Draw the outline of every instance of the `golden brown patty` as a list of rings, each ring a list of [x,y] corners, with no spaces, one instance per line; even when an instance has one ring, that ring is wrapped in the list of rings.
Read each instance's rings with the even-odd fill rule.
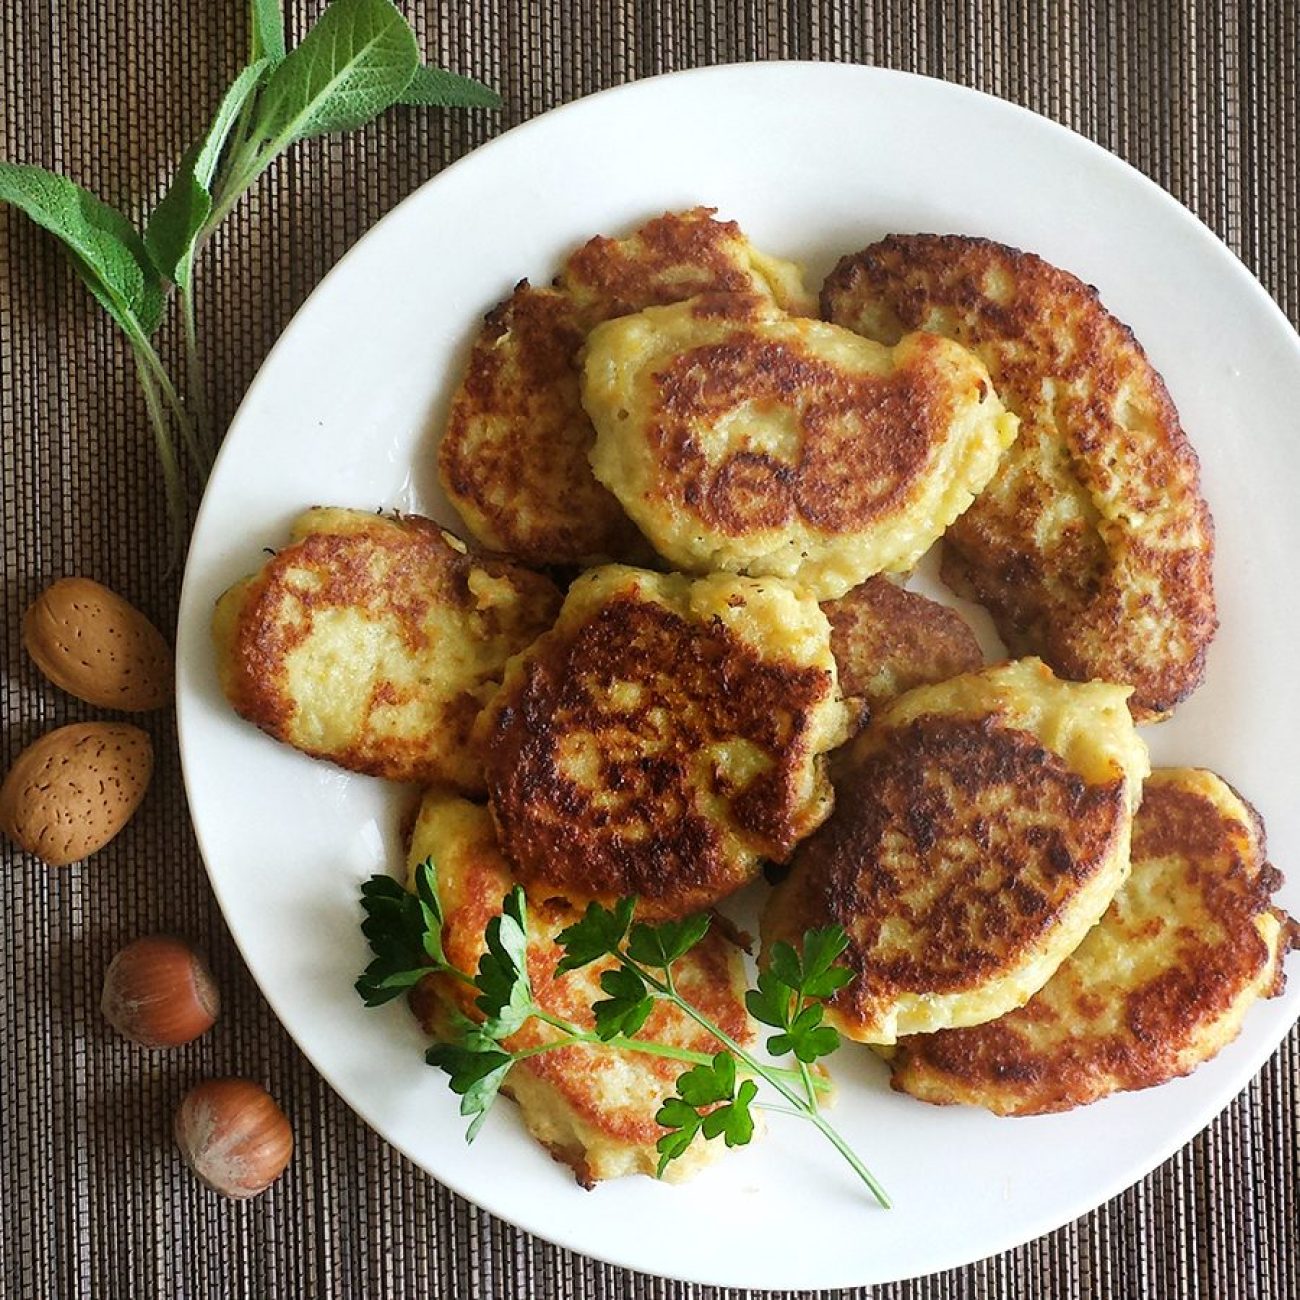
[[[840,599],[821,605],[831,625],[831,648],[836,661],[841,690],[847,700],[874,711],[916,686],[940,681],[981,668],[985,659],[972,629],[955,610],[907,589],[881,575],[868,580]]]
[[[841,261],[822,289],[826,317],[885,343],[920,328],[958,340],[982,358],[1004,403],[1021,418],[1021,434],[988,487],[945,536],[944,579],[987,605],[1012,652],[1041,654],[1061,675],[1080,680],[1098,679],[1134,685],[1131,706],[1140,722],[1166,715],[1201,682],[1205,652],[1217,626],[1212,578],[1213,524],[1200,491],[1198,463],[1164,384],[1128,328],[1106,311],[1093,288],[1035,256],[979,238],[895,235]]]
[[[534,564],[584,563],[603,556],[629,557],[647,548],[617,501],[592,475],[586,454],[595,436],[581,404],[575,358],[586,333],[573,299],[557,289],[532,287],[524,280],[507,300],[487,314],[452,405],[438,460],[442,486],[477,540]]]
[[[1150,1087],[1188,1073],[1234,1039],[1252,1002],[1282,992],[1287,946],[1300,942],[1300,929],[1269,900],[1282,878],[1267,862],[1262,825],[1255,812],[1210,771],[1158,770],[1149,779],[1134,827],[1132,873],[1105,916],[1039,993],[1024,1007],[988,1024],[901,1040],[892,1062],[894,1086],[928,1101],[976,1103],[1005,1116],[1068,1110],[1114,1092]]]
[[[281,741],[350,769],[396,780],[445,781],[470,792],[482,790],[482,771],[469,743],[472,723],[501,674],[505,661],[550,625],[560,597],[550,581],[505,559],[469,553],[458,538],[416,515],[390,518],[344,509],[312,509],[295,521],[292,542],[268,560],[259,573],[233,586],[218,602],[213,624],[223,690],[238,713]]]
[[[789,309],[811,313],[816,305],[803,288],[797,268],[756,252],[736,223],[714,220],[714,209],[698,208],[653,219],[624,240],[595,238],[571,255],[554,287],[536,288],[521,280],[511,297],[488,313],[453,401],[438,460],[442,485],[477,540],[534,564],[593,563],[605,558],[643,560],[650,553],[615,499],[594,479],[587,459],[595,434],[580,402],[576,356],[590,327],[613,316],[711,290],[762,292]]]
[[[1015,432],[1015,419],[1004,412],[982,364],[967,350],[934,335],[916,334],[888,349],[838,327],[784,313],[767,298],[751,294],[711,294],[604,323],[591,332],[584,354],[582,398],[598,432],[591,465],[660,553],[677,567],[696,572],[721,570],[796,580],[820,599],[834,599],[876,572],[908,570],[986,483]]]
[[[642,1053],[572,1045],[543,1052],[514,1066],[503,1089],[518,1102],[528,1130],[587,1187],[599,1180],[631,1173],[654,1174],[658,1159],[655,1144],[664,1131],[653,1118],[688,1064]],[[462,971],[473,973],[485,948],[484,931],[515,882],[497,846],[488,810],[458,798],[432,793],[425,797],[414,831],[409,858],[411,870],[428,856],[434,859],[445,916],[442,945],[450,962]],[[616,963],[611,958],[558,977],[554,972],[562,952],[554,940],[559,931],[579,918],[580,912],[555,901],[529,906],[528,970],[536,1001],[549,1013],[591,1030],[591,1003],[606,996],[599,987],[599,977]],[[677,988],[696,1007],[738,1041],[749,1043],[754,1035],[743,1001],[746,978],[738,950],[716,929],[673,967]],[[471,989],[457,981],[430,977],[412,991],[411,1003],[427,1032],[441,1037],[447,1017],[442,999],[451,999],[463,1014],[480,1020]],[[639,1035],[696,1052],[714,1053],[719,1047],[714,1037],[676,1009],[660,1003]],[[719,1155],[723,1143],[699,1140],[665,1174],[675,1182]],[[558,1031],[533,1019],[505,1043],[513,1051],[555,1040]]]
[[[763,857],[781,861],[828,814],[832,795],[822,756],[845,738],[847,715],[837,688],[827,621],[811,598],[779,583],[718,575],[698,580],[613,566],[587,573],[572,585],[554,629],[509,664],[503,686],[478,723],[489,791],[501,844],[533,898],[562,895],[578,903],[637,895],[647,916],[683,915],[704,909],[754,878]]]
[[[815,315],[817,301],[805,288],[797,265],[765,255],[755,248],[735,221],[717,221],[715,208],[698,207],[681,212],[664,214],[649,221],[625,239],[596,236],[570,256],[555,283],[570,295],[590,323],[642,310],[647,307],[680,301],[707,292],[757,292],[769,298],[783,309],[796,314]]]
[[[1097,683],[1079,684],[1057,681],[1039,660],[1025,660],[918,688],[888,706],[855,742],[850,764],[837,780],[835,814],[798,850],[790,878],[773,893],[763,919],[764,948],[777,938],[795,943],[807,929],[836,923],[851,937],[844,959],[856,976],[829,1004],[827,1017],[852,1039],[887,1045],[900,1035],[990,1020],[1022,1004],[1044,984],[1107,907],[1128,871],[1132,811],[1148,764],[1125,705],[1126,689]]]

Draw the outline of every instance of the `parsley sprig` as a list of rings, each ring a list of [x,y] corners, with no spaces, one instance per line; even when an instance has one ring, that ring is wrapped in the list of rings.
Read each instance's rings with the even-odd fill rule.
[[[413,893],[388,877],[374,876],[362,886],[363,930],[375,956],[355,985],[367,1006],[382,1005],[432,973],[444,975],[473,987],[480,1021],[449,1008],[446,1038],[427,1049],[426,1060],[444,1071],[469,1123],[466,1140],[475,1138],[515,1063],[575,1043],[655,1055],[690,1063],[655,1116],[664,1133],[657,1143],[659,1176],[701,1136],[733,1147],[747,1144],[755,1133],[754,1109],[774,1110],[808,1120],[831,1142],[883,1207],[890,1203],[879,1183],[820,1111],[817,1094],[827,1086],[811,1067],[839,1048],[839,1034],[823,1022],[823,1002],[852,977],[837,961],[848,941],[839,927],[808,931],[799,950],[784,942],[773,945],[770,962],[745,1000],[754,1018],[778,1031],[765,1044],[773,1055],[794,1057],[794,1070],[759,1060],[680,992],[673,967],[703,939],[711,925],[707,914],[655,924],[634,921],[635,900],[627,898],[608,908],[596,903],[556,937],[563,954],[555,970],[556,977],[609,958],[616,964],[599,975],[602,997],[592,1004],[594,1029],[588,1030],[548,1011],[536,1001],[528,968],[528,917],[524,891],[516,885],[486,928],[478,969],[472,976],[450,964],[442,944],[443,913],[434,863],[428,858],[415,869]],[[669,1003],[708,1032],[720,1048],[712,1055],[639,1036],[659,1002]],[[521,1048],[505,1042],[534,1018],[551,1028],[551,1036]],[[779,1096],[779,1103],[760,1100],[759,1080]]]

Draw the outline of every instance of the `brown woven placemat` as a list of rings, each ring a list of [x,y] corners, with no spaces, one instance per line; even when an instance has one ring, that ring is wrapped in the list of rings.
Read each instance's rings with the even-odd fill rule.
[[[71,1297],[678,1297],[734,1294],[664,1282],[596,1264],[520,1233],[453,1196],[370,1133],[315,1075],[260,999],[215,908],[187,821],[171,724],[152,721],[161,761],[151,796],[130,829],[86,867],[53,872],[6,850],[0,981],[0,1297]],[[429,59],[497,84],[508,104],[500,115],[398,111],[361,135],[302,147],[270,174],[212,247],[202,282],[211,400],[224,423],[292,310],[355,239],[422,180],[498,131],[565,100],[639,76],[706,63],[785,57],[860,61],[947,77],[1027,105],[1090,136],[1139,167],[1197,213],[1239,253],[1295,322],[1300,313],[1300,178],[1297,171],[1299,9],[1295,1],[1233,4],[1215,0],[983,4],[744,0],[713,4],[546,0],[404,0]],[[50,242],[23,220],[0,210],[0,533],[3,537],[3,765],[40,731],[91,714],[43,682],[18,645],[20,612],[53,576],[84,572],[117,587],[167,627],[175,614],[178,576],[166,573],[162,495],[128,356]],[[1202,1135],[1142,1183],[1082,1220],[1015,1252],[925,1280],[860,1293],[883,1297],[1299,1297],[1300,1290],[1300,1037],[1294,1032],[1246,1093]],[[246,48],[244,0],[6,0],[0,7],[0,157],[55,166],[134,213],[156,198],[168,168],[199,131]],[[191,1080],[228,1072],[264,1079],[292,1115],[299,1147],[289,1174],[268,1195],[243,1206],[216,1200],[181,1170],[167,1135],[172,1108]],[[123,941],[166,928],[206,945],[227,1000],[219,1028],[195,1045],[167,1057],[146,1057],[108,1033],[96,1010],[102,970]],[[321,0],[292,0],[291,31],[299,33]]]

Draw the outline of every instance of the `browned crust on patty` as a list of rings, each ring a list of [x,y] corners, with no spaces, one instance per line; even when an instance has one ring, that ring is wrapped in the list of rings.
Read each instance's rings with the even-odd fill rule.
[[[972,349],[984,362],[1005,405],[1021,418],[1021,433],[987,489],[945,535],[944,579],[987,605],[1013,653],[1037,652],[1065,677],[1131,683],[1133,716],[1143,722],[1164,716],[1199,684],[1216,623],[1212,576],[1213,528],[1199,485],[1199,466],[1165,386],[1128,327],[1104,310],[1095,289],[1033,255],[986,240],[957,236],[891,236],[839,262],[821,291],[825,317],[885,342],[910,329],[934,329]]]
[[[707,295],[695,299],[692,314],[706,320],[735,324],[735,330],[718,341],[695,346],[675,356],[655,377],[656,402],[648,418],[651,449],[661,471],[653,495],[668,509],[686,511],[704,527],[734,538],[783,527],[797,520],[830,534],[854,532],[902,509],[920,479],[929,471],[934,446],[944,440],[951,423],[953,394],[946,372],[931,360],[936,342],[921,336],[896,355],[896,367],[887,375],[850,373],[781,339],[764,337],[760,330],[772,315],[771,302],[755,294]],[[715,461],[700,443],[699,432],[727,419],[742,407],[785,407],[797,413],[801,449],[797,462],[761,451],[746,451]]]
[[[482,707],[482,688],[500,676],[506,655],[524,647],[548,626],[559,605],[559,594],[549,580],[507,559],[458,549],[439,525],[418,515],[365,517],[354,513],[343,532],[314,532],[274,554],[241,588],[237,612],[221,646],[220,671],[223,690],[237,713],[277,739],[348,769],[397,781],[446,781],[471,793],[481,789],[476,763],[467,762],[473,724]],[[393,735],[365,723],[352,746],[325,750],[306,747],[290,731],[298,705],[288,681],[286,659],[311,635],[316,618],[331,611],[357,611],[391,622],[412,656],[437,651],[425,621],[436,607],[464,620],[469,635],[505,639],[506,651],[495,664],[485,665],[480,677],[442,706],[438,734]],[[474,571],[508,582],[520,598],[504,605],[482,601],[470,587]],[[364,711],[368,719],[377,709],[406,704],[413,694],[384,679],[373,687]],[[306,568],[314,577],[310,586],[293,580],[291,573]]]
[[[1128,818],[1123,780],[1090,785],[1032,735],[987,719],[954,719],[931,715],[890,730],[881,747],[846,770],[837,783],[835,810],[824,826],[799,848],[791,875],[772,897],[764,922],[765,947],[773,938],[797,939],[806,929],[833,924],[843,927],[851,940],[842,959],[856,975],[829,1003],[844,1026],[876,1024],[900,994],[948,994],[972,990],[1015,967],[1048,936],[1080,889],[1107,863]]]
[[[465,375],[454,397],[438,455],[441,483],[478,539],[533,564],[567,563],[639,553],[645,544],[615,498],[592,475],[587,457],[596,435],[581,405],[575,357],[585,338],[585,324],[569,296],[552,288],[535,288],[522,280],[511,297],[488,313],[471,353]]]
[[[942,681],[983,667],[984,656],[973,631],[957,611],[907,589],[881,574],[859,585],[839,600],[824,602],[821,607],[831,625],[831,648],[836,662],[841,689],[847,700],[861,701],[866,710],[874,710],[916,686]]]
[[[600,321],[710,291],[753,291],[762,287],[749,263],[750,247],[737,223],[716,221],[713,208],[700,207],[655,218],[624,239],[594,238],[571,255],[553,287],[534,287],[523,279],[510,297],[487,314],[452,402],[438,457],[440,482],[478,541],[535,565],[593,564],[608,559],[644,562],[652,553],[615,498],[594,478],[587,458],[596,436],[580,401],[577,357],[588,331]]]
[[[1300,927],[1271,903],[1283,877],[1267,861],[1262,822],[1248,804],[1249,821],[1228,815],[1200,792],[1180,785],[1177,773],[1154,773],[1134,823],[1132,875],[1097,928],[1041,991],[1023,1007],[984,1025],[901,1039],[893,1063],[895,1087],[933,1101],[971,1101],[1010,1116],[1065,1111],[1114,1092],[1148,1088],[1186,1074],[1235,1035],[1235,1024],[1225,1036],[1216,1025],[1233,1020],[1240,997],[1263,975],[1268,979],[1262,996],[1279,995],[1285,983],[1283,961],[1289,946],[1300,944]],[[1161,968],[1135,981],[1124,963],[1138,958],[1137,943],[1161,942]],[[1129,897],[1155,887],[1168,897],[1166,915],[1135,914]],[[1281,923],[1282,936],[1276,956],[1262,938],[1256,921],[1269,912]],[[1106,970],[1097,959],[1103,942],[1115,946],[1120,966]],[[1159,861],[1178,858],[1177,874],[1154,883]],[[1213,919],[1218,932],[1190,923],[1198,913]]]
[[[794,786],[810,759],[808,713],[835,691],[829,671],[763,660],[721,623],[689,619],[655,602],[616,597],[571,634],[553,631],[535,646],[515,687],[509,680],[485,717],[484,754],[491,804],[503,847],[531,895],[544,898],[549,887],[573,897],[609,900],[636,894],[649,915],[683,915],[703,909],[748,882],[758,871],[757,854],[782,862],[810,828],[806,806]],[[719,765],[707,766],[708,746],[740,739],[766,765],[741,787],[733,787]],[[567,776],[562,764],[567,744],[578,734],[594,747],[596,793]],[[620,679],[638,684],[640,697],[624,705],[613,701],[606,688]]]
[[[743,293],[756,289],[755,274],[748,261],[748,241],[737,222],[717,220],[715,207],[699,207],[681,212],[667,212],[643,224],[631,236],[621,239],[595,236],[569,257],[556,283],[571,296],[593,322],[643,310],[647,307],[679,302],[704,292]]]

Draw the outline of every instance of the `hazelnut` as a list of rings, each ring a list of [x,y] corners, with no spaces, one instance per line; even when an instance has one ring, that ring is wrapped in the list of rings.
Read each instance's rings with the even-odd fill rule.
[[[131,1041],[150,1048],[180,1046],[205,1033],[215,1022],[219,1007],[219,994],[209,970],[199,955],[182,940],[166,936],[151,936],[134,941],[116,954],[106,972],[101,1003],[102,1013],[115,1028]]]
[[[255,1196],[270,1186],[286,1168],[292,1153],[293,1137],[287,1117],[265,1089],[249,1080],[227,1079],[200,1083],[183,1099],[174,1119],[174,1135],[186,1163],[207,1186],[228,1197],[243,1199]]]

